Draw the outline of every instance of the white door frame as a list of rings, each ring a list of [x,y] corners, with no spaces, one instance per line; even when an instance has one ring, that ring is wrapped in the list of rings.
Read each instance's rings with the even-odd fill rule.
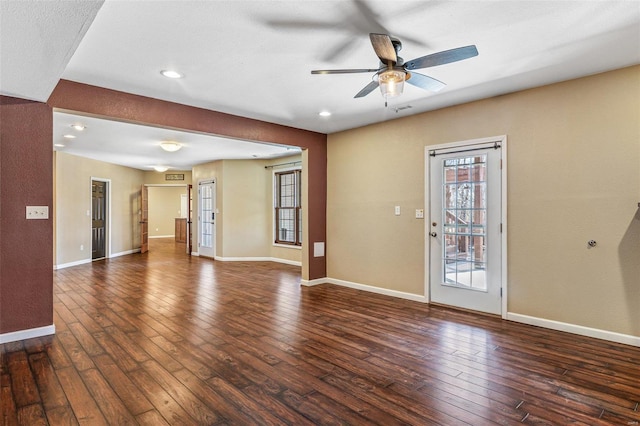
[[[507,135],[501,135],[499,136],[482,138],[442,144],[425,146],[424,156],[425,166],[424,184],[425,192],[425,210],[427,217],[424,223],[424,234],[425,254],[424,263],[425,267],[424,274],[424,292],[427,302],[431,303],[430,280],[430,249],[431,245],[430,240],[430,225],[431,221],[430,214],[431,210],[430,201],[431,197],[430,182],[430,151],[434,149],[456,151],[462,149],[469,149],[475,146],[480,146],[495,142],[501,145],[501,187],[501,222],[502,226],[501,239],[501,269],[500,273],[501,277],[502,285],[501,315],[503,319],[507,319],[508,305],[507,240],[507,233],[508,229],[507,218]]]
[[[106,213],[105,212],[107,219],[105,225],[106,229],[105,246],[105,259],[111,257],[111,188],[112,186],[111,179],[95,177],[91,176],[90,181],[89,189],[90,201],[89,203],[91,207],[89,216],[93,218],[93,207],[92,200],[93,196],[92,189],[92,183],[95,181],[102,182],[106,183],[107,192]],[[91,227],[90,232],[91,234]]]

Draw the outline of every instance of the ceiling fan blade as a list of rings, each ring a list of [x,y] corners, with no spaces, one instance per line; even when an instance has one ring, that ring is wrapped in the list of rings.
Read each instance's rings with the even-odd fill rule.
[[[376,80],[377,81],[372,81],[361,90],[354,96],[354,98],[358,98],[363,97],[367,95],[376,89],[379,85],[378,81]]]
[[[434,92],[436,92],[440,90],[446,86],[446,84],[436,79],[419,73],[411,72],[406,82],[422,89]]]
[[[379,58],[382,63],[386,64],[391,62],[395,65],[397,62],[397,57],[395,49],[391,40],[390,36],[386,34],[382,34],[370,33],[370,39],[373,47],[376,54]]]
[[[474,45],[467,46],[448,50],[428,55],[405,62],[404,69],[411,70],[436,66],[467,59],[478,55],[477,47]]]
[[[331,70],[313,70],[312,69],[311,74],[342,74],[357,73],[376,72],[379,70],[377,69],[333,69]]]

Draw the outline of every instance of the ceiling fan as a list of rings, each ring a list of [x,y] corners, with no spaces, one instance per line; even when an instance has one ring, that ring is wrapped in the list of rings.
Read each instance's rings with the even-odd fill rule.
[[[442,89],[446,84],[436,79],[413,71],[419,69],[441,65],[466,59],[479,55],[475,45],[466,46],[439,52],[421,57],[405,62],[397,55],[403,46],[400,40],[385,34],[369,33],[370,39],[374,50],[380,61],[378,69],[350,69],[312,70],[310,74],[325,74],[374,73],[372,81],[356,94],[354,98],[364,97],[379,87],[386,103],[387,98],[401,95],[405,81],[422,89],[436,92]]]

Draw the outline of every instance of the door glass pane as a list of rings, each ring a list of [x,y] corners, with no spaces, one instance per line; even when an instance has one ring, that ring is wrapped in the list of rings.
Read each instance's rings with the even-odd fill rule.
[[[213,184],[201,184],[200,190],[201,218],[201,234],[200,243],[201,247],[212,248],[213,246],[213,233],[214,229],[213,224]]]
[[[487,291],[486,276],[486,215],[487,209],[486,186],[486,155],[475,155],[444,159],[442,192],[443,206],[443,239],[444,243],[442,249],[443,275],[442,284],[452,286],[483,291]]]

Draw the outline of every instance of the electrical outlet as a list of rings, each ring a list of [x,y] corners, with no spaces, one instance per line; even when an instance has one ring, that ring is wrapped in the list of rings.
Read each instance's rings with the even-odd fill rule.
[[[401,212],[400,206],[395,206],[395,207],[394,211],[396,216],[398,216],[402,213]]]
[[[49,219],[49,206],[26,206],[26,219]]]

